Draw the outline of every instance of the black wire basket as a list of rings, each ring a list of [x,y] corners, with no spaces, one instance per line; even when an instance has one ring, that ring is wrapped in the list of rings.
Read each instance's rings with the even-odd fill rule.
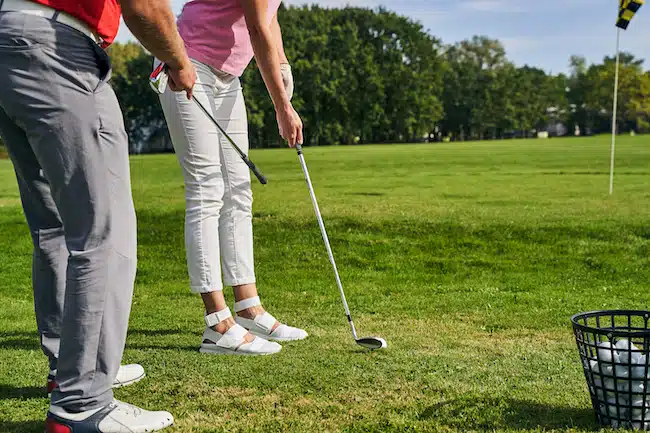
[[[600,425],[605,427],[641,430],[650,430],[650,374],[648,353],[650,349],[650,329],[648,325],[650,318],[650,311],[614,310],[581,313],[574,315],[571,319],[575,336],[597,421]]]

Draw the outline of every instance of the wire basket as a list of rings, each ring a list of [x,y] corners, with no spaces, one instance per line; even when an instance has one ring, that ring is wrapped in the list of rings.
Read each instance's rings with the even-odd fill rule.
[[[649,367],[650,331],[648,324],[650,317],[650,311],[608,310],[582,313],[574,315],[571,319],[575,336],[597,421],[601,425],[606,427],[642,430],[650,430],[650,371]]]

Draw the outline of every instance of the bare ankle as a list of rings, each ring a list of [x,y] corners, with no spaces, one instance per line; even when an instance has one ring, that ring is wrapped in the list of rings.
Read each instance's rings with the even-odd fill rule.
[[[229,318],[224,320],[216,325],[212,327],[213,330],[221,334],[223,334],[228,331],[231,327],[235,325],[236,323],[232,317]]]
[[[237,315],[244,318],[252,320],[259,315],[263,315],[265,311],[263,307],[258,305],[258,306],[251,307],[237,312]]]

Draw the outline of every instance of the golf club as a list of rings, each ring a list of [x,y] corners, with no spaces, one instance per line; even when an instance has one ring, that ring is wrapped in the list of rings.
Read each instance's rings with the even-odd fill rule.
[[[259,171],[255,165],[240,148],[236,145],[234,141],[218,123],[211,114],[204,106],[201,102],[192,95],[192,99],[226,138],[242,159],[247,165],[257,178],[261,184],[267,184],[267,178]],[[160,63],[154,70],[150,76],[150,85],[154,91],[160,94],[164,93],[166,89],[168,80],[168,76],[166,72],[166,64]]]
[[[387,347],[387,343],[383,338],[377,337],[369,337],[359,338],[355,329],[338,272],[327,234],[317,202],[304,157],[301,145],[297,144],[296,148],[309,191],[320,229],[327,251],[329,258],[334,270],[337,285],[339,289],[341,297],[345,310],[346,315],[352,331],[353,336],[357,344],[365,348],[373,350]]]

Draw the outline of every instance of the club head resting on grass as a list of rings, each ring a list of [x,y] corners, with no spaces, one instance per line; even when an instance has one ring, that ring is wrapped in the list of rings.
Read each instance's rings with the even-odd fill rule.
[[[356,343],[363,347],[368,349],[375,350],[382,348],[387,348],[387,343],[383,338],[377,337],[366,337],[362,338],[356,339]]]

